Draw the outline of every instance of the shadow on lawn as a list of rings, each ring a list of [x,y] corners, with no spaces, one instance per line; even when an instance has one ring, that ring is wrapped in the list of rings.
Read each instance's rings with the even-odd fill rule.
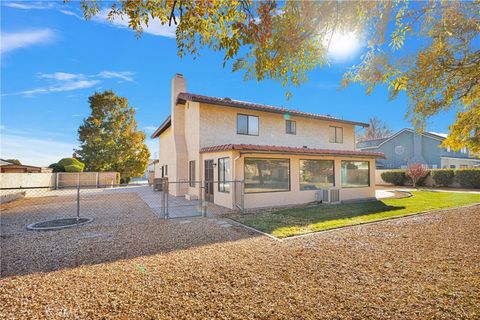
[[[293,208],[288,209],[266,214],[254,214],[241,216],[237,215],[234,219],[267,233],[271,234],[280,229],[286,230],[289,229],[305,229],[312,225],[319,225],[315,228],[310,231],[317,231],[323,229],[331,229],[347,225],[362,223],[363,221],[368,222],[368,215],[378,215],[377,219],[392,217],[392,212],[405,209],[405,206],[396,206],[388,205],[381,201],[372,201],[346,204],[326,205],[322,205],[309,207]],[[345,220],[359,220],[352,223],[345,223]]]

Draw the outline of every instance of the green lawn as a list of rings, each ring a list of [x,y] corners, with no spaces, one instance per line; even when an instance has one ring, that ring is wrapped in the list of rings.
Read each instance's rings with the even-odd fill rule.
[[[301,208],[295,208],[269,213],[236,214],[229,216],[234,220],[280,238],[347,226],[411,215],[431,210],[463,206],[471,204],[480,203],[480,194],[415,191],[412,197],[397,199],[387,199],[380,201],[347,204],[329,205],[324,205]]]

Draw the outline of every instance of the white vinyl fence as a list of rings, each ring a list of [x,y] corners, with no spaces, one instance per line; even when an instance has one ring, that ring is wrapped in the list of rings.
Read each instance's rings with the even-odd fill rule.
[[[57,173],[0,173],[0,188],[21,188],[44,187],[49,187],[56,188],[78,186],[104,186],[115,185],[119,183],[119,174],[116,172],[84,172],[74,173],[61,172]]]

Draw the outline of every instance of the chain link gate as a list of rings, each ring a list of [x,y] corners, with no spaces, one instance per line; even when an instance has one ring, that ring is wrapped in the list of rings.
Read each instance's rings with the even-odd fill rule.
[[[168,181],[168,179],[164,179],[162,184],[161,205],[161,213],[165,219],[186,218],[206,216],[205,204],[203,200],[203,185],[201,181],[193,181],[191,182],[187,180],[177,181]]]
[[[160,203],[161,201],[161,215],[166,219],[202,217],[225,214],[225,213],[243,211],[244,205],[244,181],[195,181],[191,182],[187,180],[181,181],[169,181],[164,177],[162,181]],[[219,196],[221,191],[221,195],[229,194],[227,204],[227,206],[222,206],[220,201],[215,201],[215,196]]]

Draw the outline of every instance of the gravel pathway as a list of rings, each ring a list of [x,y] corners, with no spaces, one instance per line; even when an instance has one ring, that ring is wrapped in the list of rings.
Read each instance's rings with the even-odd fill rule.
[[[129,212],[124,215],[137,215],[148,220],[129,228],[121,228],[117,223],[113,229],[93,229],[88,246],[70,247],[90,254],[67,253],[83,260],[72,263],[62,259],[58,271],[39,273],[42,269],[49,270],[48,259],[27,267],[21,265],[24,261],[50,255],[47,245],[69,240],[55,236],[53,241],[38,238],[35,246],[29,243],[34,234],[20,234],[2,240],[2,251],[7,250],[4,278],[0,280],[1,318],[31,319],[36,318],[99,319],[143,319],[148,318],[171,319],[378,319],[479,319],[480,312],[480,206],[451,210],[369,225],[365,225],[278,242],[265,237],[249,234],[242,229],[214,219],[191,219],[189,223],[174,222],[167,227],[157,220],[150,220],[144,212]],[[108,238],[95,237],[96,233],[104,233],[113,232],[114,241],[99,245]],[[178,250],[163,244],[171,237],[178,239]],[[108,257],[112,250],[117,256],[100,263],[96,256]],[[24,245],[38,247],[36,252],[24,249]],[[178,231],[186,232],[189,236],[179,235]],[[28,252],[31,256],[18,258]]]

